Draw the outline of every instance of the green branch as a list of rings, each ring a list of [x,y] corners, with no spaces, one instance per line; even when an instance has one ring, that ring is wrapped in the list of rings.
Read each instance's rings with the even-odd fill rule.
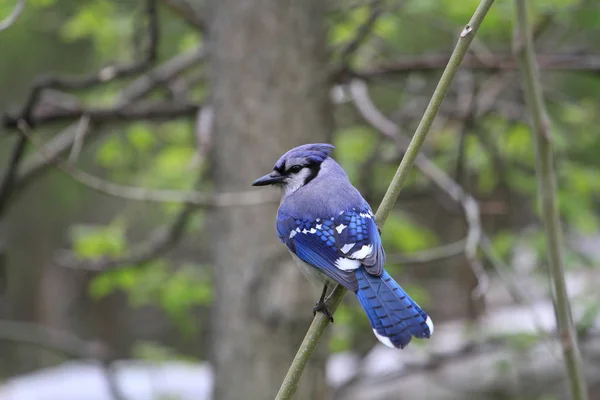
[[[573,400],[587,400],[587,391],[581,364],[581,359],[564,277],[562,231],[557,200],[557,188],[551,137],[551,125],[545,107],[533,45],[532,33],[527,14],[527,0],[516,0],[516,32],[515,41],[521,70],[526,103],[531,116],[531,123],[535,145],[537,164],[536,171],[538,184],[538,194],[541,200],[542,216],[544,224],[550,277],[554,287],[554,293],[553,297],[558,330],[563,350],[565,365],[571,387],[571,396]]]
[[[401,189],[413,165],[446,95],[453,79],[477,31],[482,23],[494,0],[482,0],[472,17],[461,33],[456,46],[444,71],[404,156],[376,213],[376,220],[379,228],[382,228],[396,201]],[[329,321],[322,313],[317,313],[292,363],[276,397],[276,400],[282,400],[291,399],[296,390],[300,379],[308,361],[313,353]],[[337,308],[346,292],[346,289],[338,285],[328,298],[328,305],[332,312]]]

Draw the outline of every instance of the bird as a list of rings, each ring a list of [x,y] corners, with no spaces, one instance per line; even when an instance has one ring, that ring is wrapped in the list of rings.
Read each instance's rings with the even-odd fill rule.
[[[326,295],[329,288],[338,284],[355,293],[370,322],[373,332],[377,339],[387,347],[401,349],[408,345],[412,338],[429,338],[433,333],[434,327],[431,319],[422,309],[400,286],[384,268],[386,257],[372,208],[350,181],[345,171],[330,155],[335,146],[325,143],[313,143],[295,147],[283,154],[275,164],[272,171],[254,181],[251,186],[279,186],[282,194],[277,214],[276,229],[280,241],[286,245],[292,257],[309,280],[318,285],[324,285],[320,298],[313,309],[313,315],[321,311],[333,323],[333,316],[326,304]]]

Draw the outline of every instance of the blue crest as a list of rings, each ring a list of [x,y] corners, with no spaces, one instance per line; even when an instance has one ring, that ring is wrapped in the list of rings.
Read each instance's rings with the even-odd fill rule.
[[[277,162],[274,168],[278,170],[283,170],[287,159],[303,159],[307,162],[320,164],[328,157],[334,146],[330,144],[320,143],[316,143],[314,144],[306,144],[294,148],[285,153]]]

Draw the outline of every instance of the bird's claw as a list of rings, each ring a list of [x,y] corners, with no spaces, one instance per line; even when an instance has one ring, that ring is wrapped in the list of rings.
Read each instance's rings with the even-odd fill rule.
[[[317,311],[318,312],[322,312],[329,320],[332,324],[334,321],[333,316],[331,312],[325,302],[319,300],[313,308],[313,316],[316,316]]]

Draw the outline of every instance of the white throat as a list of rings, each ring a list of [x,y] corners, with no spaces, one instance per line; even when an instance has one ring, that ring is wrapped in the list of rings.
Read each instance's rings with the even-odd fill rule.
[[[299,172],[291,176],[283,187],[283,191],[282,200],[288,197],[294,193],[303,186],[306,179],[311,173],[311,170],[308,168],[304,168]]]

